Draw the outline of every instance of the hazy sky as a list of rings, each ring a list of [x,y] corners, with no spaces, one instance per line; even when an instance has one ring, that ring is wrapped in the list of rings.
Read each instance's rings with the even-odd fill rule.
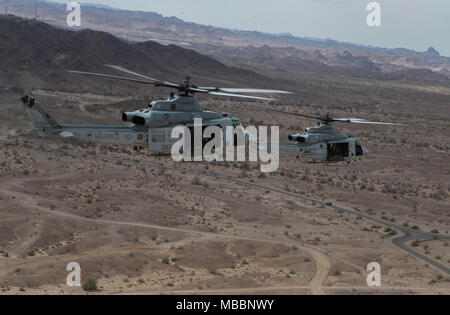
[[[297,36],[324,38],[330,38],[340,41],[391,48],[402,47],[422,51],[431,46],[435,48],[443,55],[450,56],[450,0],[378,0],[381,6],[381,27],[369,27],[366,23],[366,18],[369,13],[366,9],[367,4],[373,0],[85,0],[85,2],[106,4],[113,7],[125,9],[157,12],[165,16],[176,16],[186,21],[234,29],[255,30],[271,33],[290,33]],[[58,2],[71,2],[68,0],[54,0]]]

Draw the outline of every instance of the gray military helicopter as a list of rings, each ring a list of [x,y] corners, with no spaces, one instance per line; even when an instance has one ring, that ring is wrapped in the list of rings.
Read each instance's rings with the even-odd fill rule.
[[[336,118],[332,117],[328,114],[324,116],[315,116],[285,111],[267,107],[254,105],[266,110],[292,115],[299,117],[309,118],[318,120],[317,126],[304,129],[306,133],[289,135],[288,139],[295,143],[280,143],[279,148],[280,152],[292,154],[299,156],[303,156],[313,161],[328,162],[346,161],[349,163],[353,160],[358,160],[370,152],[362,146],[358,139],[353,137],[342,134],[337,131],[332,124],[334,122],[381,125],[403,125],[398,123],[376,122],[368,121],[364,119],[354,118]]]
[[[182,125],[194,129],[194,118],[202,118],[202,127],[213,126],[242,128],[247,141],[252,135],[245,132],[238,119],[234,118],[232,114],[222,114],[204,110],[194,94],[202,94],[259,100],[272,101],[276,99],[247,95],[235,94],[243,93],[293,94],[291,92],[276,90],[237,88],[196,87],[191,81],[189,77],[181,84],[177,84],[152,78],[115,65],[105,65],[113,69],[138,77],[139,79],[103,74],[70,70],[69,73],[95,76],[160,87],[166,87],[178,90],[178,94],[171,93],[170,97],[166,100],[159,100],[151,102],[148,107],[132,112],[122,112],[122,120],[133,124],[128,126],[97,126],[75,125],[60,125],[32,98],[26,96],[22,98],[22,102],[31,120],[41,136],[47,135],[93,142],[121,145],[130,145],[136,148],[148,147],[149,152],[153,154],[170,154],[172,146],[177,140],[170,137],[174,127]]]

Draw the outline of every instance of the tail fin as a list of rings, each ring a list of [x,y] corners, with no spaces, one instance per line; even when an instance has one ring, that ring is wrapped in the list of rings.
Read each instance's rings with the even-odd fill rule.
[[[21,98],[22,103],[30,119],[40,135],[42,136],[46,133],[54,129],[60,129],[61,127],[48,113],[44,111],[40,105],[36,103],[34,98],[30,98],[28,95]]]

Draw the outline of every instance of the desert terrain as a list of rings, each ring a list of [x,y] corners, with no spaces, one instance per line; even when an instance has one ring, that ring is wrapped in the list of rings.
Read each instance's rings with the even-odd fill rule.
[[[105,57],[83,47],[79,59],[57,58],[63,48],[48,43],[45,58],[37,48],[14,63],[14,55],[7,59],[9,46],[0,47],[4,57],[0,95],[0,294],[450,294],[450,251],[449,247],[450,201],[450,91],[448,78],[425,80],[419,75],[390,79],[363,76],[353,71],[298,70],[285,59],[263,62],[254,61],[247,55],[238,59],[232,56],[217,55],[218,61],[191,51],[151,44],[123,44],[101,33],[83,31],[72,36],[81,40],[99,39],[97,48],[105,45],[113,50]],[[161,53],[152,55],[158,76],[170,68],[162,56],[177,56],[176,62],[188,66],[168,73],[170,80],[180,78],[189,71],[200,84],[208,83],[229,86],[246,82],[253,87],[288,89],[296,94],[272,103],[245,101],[199,96],[201,103],[209,110],[234,114],[245,125],[280,125],[281,141],[287,143],[287,136],[315,125],[316,121],[265,111],[254,106],[261,105],[310,114],[331,113],[338,117],[356,117],[376,121],[399,122],[404,126],[372,126],[336,125],[339,131],[357,137],[371,153],[363,160],[349,165],[316,163],[282,153],[278,172],[262,174],[257,163],[244,162],[228,163],[174,163],[170,157],[151,156],[144,150],[136,151],[132,148],[76,142],[55,138],[39,138],[23,111],[18,97],[29,92],[59,123],[122,125],[120,111],[145,107],[149,100],[166,97],[169,91],[143,88],[104,79],[85,80],[62,72],[67,66],[100,69],[102,63],[116,63],[136,69],[156,51]],[[83,279],[91,278],[98,281],[98,290],[91,292],[66,286],[66,265],[77,261],[81,266]],[[382,287],[368,288],[366,265],[376,261],[381,265]],[[128,64],[120,59],[135,56],[136,64]],[[127,48],[116,56],[114,47]],[[21,36],[29,34],[24,21]],[[143,68],[144,74],[153,75],[150,68]],[[49,30],[59,37],[59,31]]]
[[[99,293],[167,293],[237,293],[325,293],[329,294],[356,293],[449,293],[448,274],[399,249],[391,241],[402,233],[383,224],[376,224],[360,216],[338,211],[319,202],[331,202],[384,221],[426,232],[436,231],[448,237],[449,223],[448,182],[448,143],[422,145],[434,132],[437,125],[448,132],[448,122],[422,122],[421,133],[416,134],[421,122],[414,121],[405,126],[353,131],[372,152],[367,159],[351,166],[315,164],[282,154],[280,171],[268,175],[260,173],[259,165],[250,163],[176,163],[165,157],[152,156],[127,148],[71,143],[63,140],[39,138],[26,120],[16,99],[3,97],[2,101],[0,211],[1,219],[1,293],[51,293],[80,294],[83,290],[67,288],[64,283],[67,263],[75,261],[82,265],[82,274],[99,280]],[[73,109],[81,115],[89,102],[97,105],[84,118],[84,123],[104,121],[119,123],[118,114],[98,104],[100,96],[74,94],[69,97],[79,106],[66,112],[61,106],[68,95],[35,90],[36,96],[54,115],[57,120],[67,122],[78,117],[70,113]],[[449,239],[421,240],[409,246],[448,267],[449,261]],[[382,288],[371,289],[366,286],[366,265],[374,260],[382,265]],[[238,116],[264,122],[268,114],[255,112],[249,104],[241,103]],[[202,100],[211,109],[227,112],[231,101]],[[274,115],[270,123],[296,126],[305,125],[291,118]],[[401,141],[417,135],[416,142]],[[23,119],[10,120],[11,115]],[[115,98],[102,101],[117,102]],[[443,142],[446,132],[441,132]]]

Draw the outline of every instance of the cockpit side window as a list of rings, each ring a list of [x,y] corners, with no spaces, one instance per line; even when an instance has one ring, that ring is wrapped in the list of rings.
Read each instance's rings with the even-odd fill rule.
[[[363,155],[363,151],[362,147],[359,143],[355,143],[355,146],[356,156],[361,156]]]

